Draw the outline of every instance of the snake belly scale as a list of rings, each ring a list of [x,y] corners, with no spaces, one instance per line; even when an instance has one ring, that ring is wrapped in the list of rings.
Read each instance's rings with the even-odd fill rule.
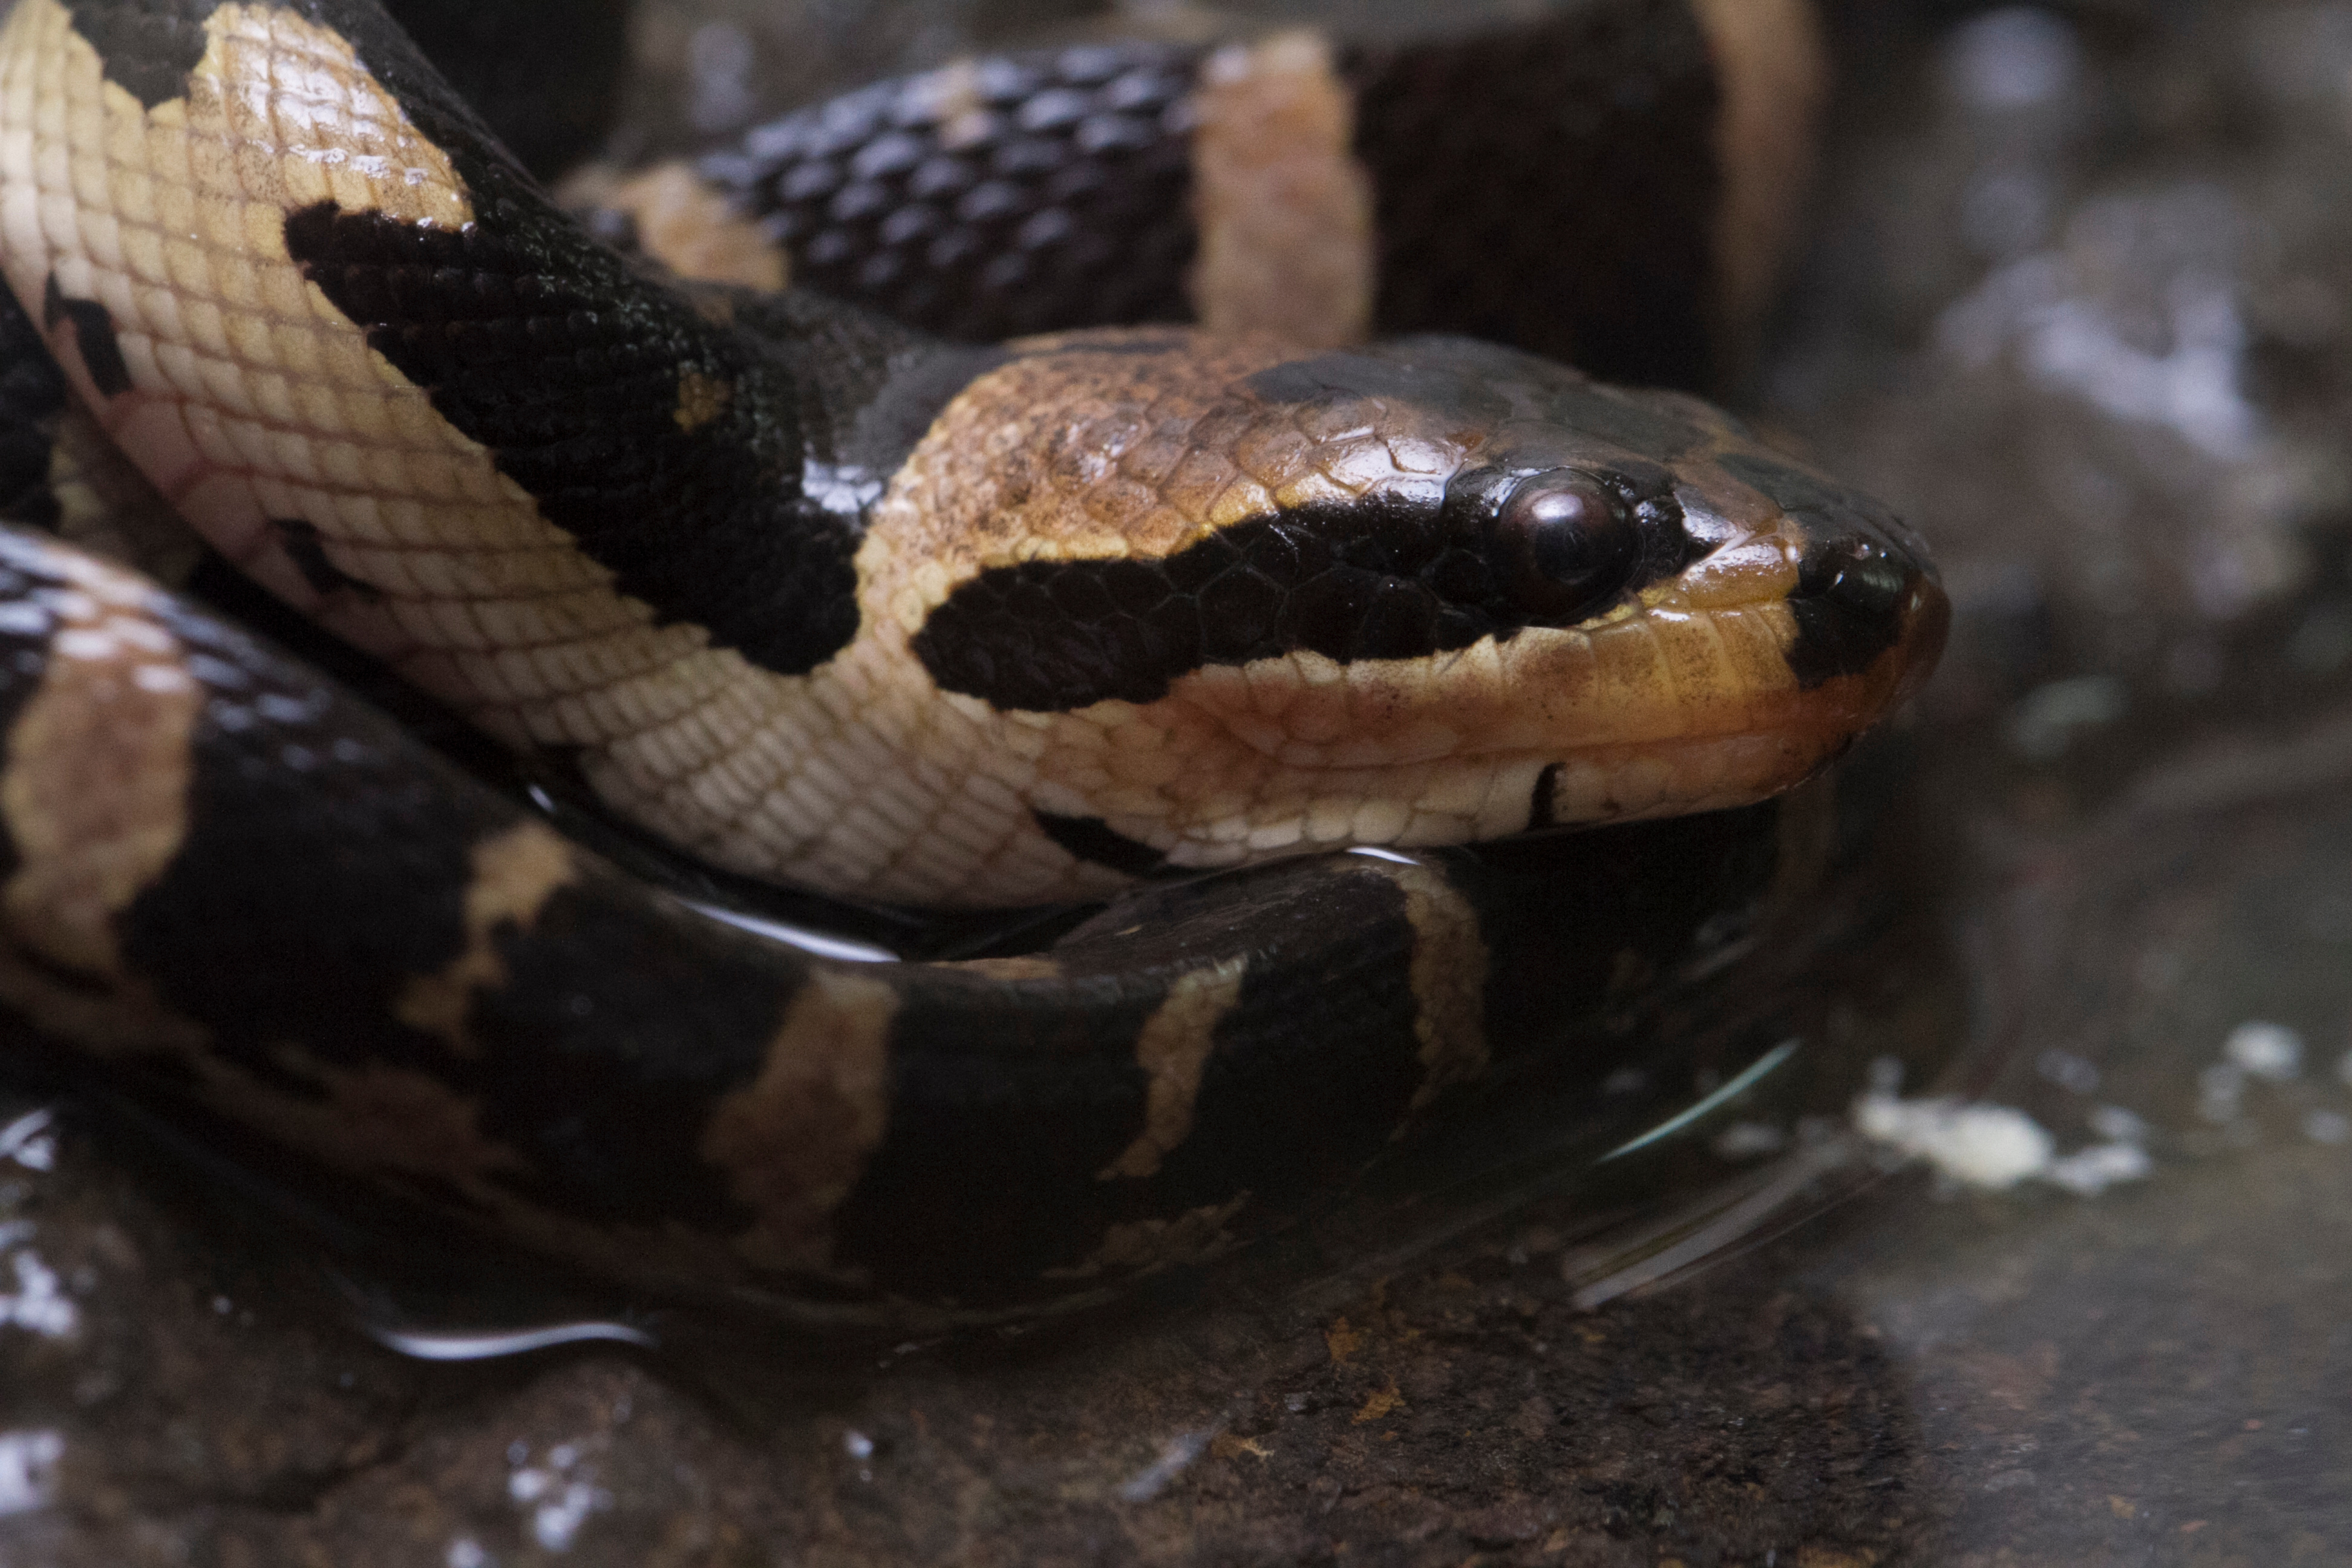
[[[366,0],[19,0],[0,37],[0,265],[82,406],[215,551],[503,742],[562,757],[614,811],[730,869],[867,900],[978,906],[1118,897],[1042,955],[952,963],[849,965],[761,942],[628,879],[304,668],[139,577],[32,535],[0,543],[6,747],[0,999],[82,1058],[562,1256],[634,1280],[958,1310],[1066,1298],[1219,1249],[1349,1172],[1533,1042],[1489,1026],[1589,973],[1528,974],[1473,861],[1300,851],[1442,846],[1549,826],[1716,812],[1704,833],[1748,832],[1925,677],[1945,612],[1919,543],[1891,517],[1686,396],[1613,390],[1530,355],[1449,338],[1319,348],[1265,333],[1109,328],[978,347],[940,342],[810,294],[653,283],[552,205]],[[1793,896],[1787,858],[1722,843],[1720,894],[1753,905]],[[1644,933],[1668,966],[1701,944],[1696,916]]]

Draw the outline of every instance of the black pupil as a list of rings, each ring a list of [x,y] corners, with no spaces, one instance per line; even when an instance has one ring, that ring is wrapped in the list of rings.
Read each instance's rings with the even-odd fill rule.
[[[1498,574],[1515,601],[1529,613],[1547,619],[1576,619],[1598,608],[1627,583],[1641,556],[1640,532],[1620,497],[1587,475],[1565,473],[1533,476],[1519,486],[1498,517],[1494,546]]]

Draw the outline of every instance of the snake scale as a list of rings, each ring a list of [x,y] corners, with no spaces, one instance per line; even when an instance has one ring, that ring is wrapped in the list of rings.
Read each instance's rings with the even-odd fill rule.
[[[585,225],[511,159],[372,0],[18,0],[0,37],[0,263],[23,310],[0,316],[0,473],[37,530],[0,535],[0,997],[57,1058],[164,1109],[181,1104],[537,1250],[647,1288],[767,1302],[803,1315],[980,1315],[1079,1300],[1265,1230],[1415,1134],[1563,1069],[1579,1026],[1796,916],[1820,872],[1812,777],[1925,679],[1947,616],[1922,546],[1895,518],[1682,393],[1619,391],[1518,347],[1365,331],[1424,327],[1451,299],[1497,336],[1622,361],[1633,298],[1700,292],[1707,235],[1747,198],[1616,203],[1592,269],[1622,286],[1588,311],[1527,315],[1443,281],[1496,247],[1471,221],[1433,241],[1398,193],[1425,159],[1385,115],[1436,68],[1407,47],[1360,58],[1289,32],[1223,47],[1107,45],[950,67],[795,117],[705,164],[700,193],[610,194]],[[56,538],[107,538],[157,570],[160,498],[252,580],[629,822],[733,873],[860,901],[980,909],[1098,901],[1041,952],[934,962],[850,963],[710,912],[620,869],[326,678],[196,602]],[[664,252],[678,208],[715,204],[719,281],[692,282],[594,234]],[[1619,42],[1708,64],[1730,47],[1684,8],[1643,0]],[[1443,847],[1612,822],[1493,853]],[[1756,107],[1726,84],[1724,127]]]

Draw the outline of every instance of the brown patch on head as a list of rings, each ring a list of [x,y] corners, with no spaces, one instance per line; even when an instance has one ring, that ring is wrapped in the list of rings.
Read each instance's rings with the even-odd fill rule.
[[[1353,155],[1353,97],[1334,68],[1328,44],[1318,34],[1302,30],[1279,33],[1255,45],[1229,47],[1208,60],[1193,100],[1199,116],[1192,151],[1201,251],[1189,284],[1198,319],[1213,331],[1277,331],[1302,343],[1325,347],[1361,341],[1369,332],[1376,288],[1371,178]]]
[[[830,1215],[853,1187],[887,1129],[889,1087],[887,1039],[898,998],[878,979],[819,969],[794,997],[757,1079],[722,1099],[705,1127],[700,1157],[728,1173],[730,1190],[758,1216],[735,1243],[736,1251],[756,1268],[789,1270],[822,1269],[830,1261]]]
[[[1157,1173],[1165,1156],[1178,1147],[1191,1132],[1202,1072],[1213,1047],[1215,1026],[1236,1003],[1248,961],[1245,955],[1223,960],[1212,967],[1183,975],[1171,985],[1167,998],[1144,1024],[1136,1041],[1135,1060],[1148,1076],[1144,1126],[1132,1143],[1097,1175],[1098,1180],[1149,1178]]]
[[[625,216],[632,223],[637,246],[664,267],[682,279],[774,291],[788,286],[788,259],[783,250],[732,208],[726,196],[701,180],[688,163],[669,161],[630,175],[600,163],[586,165],[566,177],[553,195],[558,205],[574,212],[600,210]]]
[[[1792,254],[1815,161],[1820,117],[1831,79],[1822,26],[1811,0],[1693,0],[1693,10],[1706,38],[1722,94],[1717,126],[1717,156],[1723,174],[1715,239],[1720,317],[1735,340],[1751,337]]]
[[[471,852],[472,876],[466,891],[462,916],[467,946],[439,974],[414,978],[394,1005],[394,1015],[408,1026],[442,1037],[455,1052],[470,1055],[478,1048],[467,1032],[467,1018],[475,992],[504,985],[509,977],[493,938],[504,927],[529,931],[551,893],[572,880],[576,869],[570,846],[548,826],[528,818],[502,833],[476,844]]]
[[[1301,357],[1295,343],[1270,335],[1220,339],[1178,330],[1076,333],[1029,341],[1022,357],[973,381],[938,417],[877,508],[859,564],[861,595],[881,622],[910,630],[960,583],[984,569],[1032,559],[1146,559],[1173,554],[1221,527],[1315,503],[1335,503],[1452,475],[1482,437],[1443,410],[1338,391],[1305,403],[1283,402],[1248,384],[1250,378]]]
[[[1249,1200],[1246,1191],[1225,1203],[1192,1208],[1171,1219],[1154,1218],[1107,1226],[1097,1247],[1081,1264],[1043,1270],[1046,1279],[1084,1279],[1106,1273],[1117,1277],[1143,1275],[1171,1267],[1205,1262],[1230,1249],[1234,1243],[1225,1226]]]

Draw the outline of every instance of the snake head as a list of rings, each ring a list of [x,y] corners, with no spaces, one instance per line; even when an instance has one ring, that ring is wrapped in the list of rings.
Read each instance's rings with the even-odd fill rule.
[[[1948,612],[1923,543],[1883,506],[1762,444],[1731,417],[1682,395],[1610,389],[1558,364],[1463,339],[1427,338],[1303,357],[1276,344],[1163,333],[1078,334],[1035,342],[950,405],[877,516],[859,563],[869,622],[908,627],[906,649],[947,699],[1023,755],[1006,777],[1080,857],[1121,868],[1214,866],[1332,845],[1416,846],[1745,805],[1801,783],[1900,704],[1934,666]]]

